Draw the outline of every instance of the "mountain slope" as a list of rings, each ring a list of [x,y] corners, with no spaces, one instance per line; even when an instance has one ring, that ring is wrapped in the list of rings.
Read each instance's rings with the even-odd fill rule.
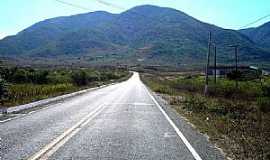
[[[136,7],[120,14],[112,14],[105,12],[95,12],[67,17],[54,18],[40,22],[28,28],[14,36],[8,37],[0,41],[0,55],[8,57],[38,58],[67,59],[78,58],[86,63],[93,64],[98,63],[98,57],[102,58],[102,63],[129,63],[134,64],[141,63],[145,65],[153,64],[168,65],[175,65],[196,64],[204,62],[207,48],[209,30],[213,33],[213,41],[218,45],[219,61],[230,61],[233,53],[233,51],[227,46],[231,44],[240,44],[240,52],[241,60],[247,63],[270,59],[270,53],[258,47],[246,36],[234,30],[228,30],[202,22],[180,11],[172,9],[148,5]]]
[[[104,12],[93,12],[95,13],[84,14],[67,17],[63,17],[55,18],[43,21],[36,24],[26,29],[14,36],[7,37],[0,42],[0,51],[7,55],[18,55],[16,54],[22,55],[40,47],[45,47],[43,46],[53,42],[61,40],[61,37],[63,37],[67,34],[78,32],[78,30],[82,30],[87,29],[90,25],[94,28],[98,28],[101,26],[106,25],[107,21],[111,21],[114,15]],[[2,51],[1,48],[7,48],[7,50]]]
[[[246,35],[255,42],[263,47],[270,49],[270,22],[269,22],[267,23],[266,23],[256,28],[252,28],[240,30],[240,32]]]

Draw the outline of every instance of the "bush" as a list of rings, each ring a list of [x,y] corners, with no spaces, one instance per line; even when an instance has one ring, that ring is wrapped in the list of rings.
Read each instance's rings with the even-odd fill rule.
[[[100,76],[101,80],[105,81],[113,79],[117,79],[121,77],[122,76],[117,73],[110,71],[104,71],[106,72],[102,72],[101,77]]]
[[[191,92],[199,92],[203,91],[204,86],[204,82],[199,78],[186,77],[184,78],[179,78],[172,83],[171,82],[171,87],[172,87],[179,90],[185,90]]]
[[[55,72],[53,73],[52,73],[47,76],[48,80],[48,84],[58,84],[71,83],[72,81],[71,75],[68,73],[61,73]]]
[[[174,92],[173,89],[168,86],[164,85],[156,85],[153,90],[156,92],[164,94],[172,94]]]
[[[6,82],[2,79],[0,77],[0,103],[3,104],[3,101],[7,99],[6,98],[8,97],[8,91]]]
[[[268,97],[259,97],[257,100],[257,105],[258,105],[261,112],[268,113],[270,112],[270,98]]]
[[[29,68],[4,68],[6,69],[1,69],[1,71],[0,73],[3,78],[4,79],[9,82],[12,83],[21,84],[26,83],[43,84],[47,84],[48,82],[48,78],[49,72],[46,70],[36,70]]]
[[[87,85],[89,81],[88,80],[88,76],[87,72],[83,70],[78,70],[80,71],[75,71],[73,72],[71,78],[72,76],[73,83],[77,85],[78,86],[83,86]]]
[[[207,111],[208,107],[207,106],[207,101],[204,97],[198,96],[189,96],[189,98],[188,96],[186,100],[186,104],[185,106],[188,110],[196,112],[202,112]]]
[[[36,84],[47,84],[48,82],[48,78],[49,72],[47,71],[35,71],[33,72],[28,74],[29,82]]]
[[[233,71],[227,74],[227,78],[231,80],[238,80],[242,78],[243,76],[242,72],[238,71]]]
[[[263,96],[270,97],[270,86],[263,86],[262,88]]]
[[[6,68],[2,67],[4,68],[0,68],[0,77],[4,78],[0,80],[0,103],[6,106],[10,106],[22,104],[41,99],[62,94],[67,93],[81,89],[88,85],[89,83],[94,82],[98,85],[100,85],[96,82],[100,82],[102,77],[108,81],[117,78],[121,78],[127,75],[128,72],[124,72],[120,70],[105,70],[83,69],[70,70],[68,69],[43,69],[21,68],[14,67],[12,68]],[[5,84],[10,84],[7,90],[7,85]]]
[[[100,76],[98,72],[91,72],[90,74],[89,72],[87,79],[88,77],[88,82],[100,81],[98,80],[100,80]]]
[[[22,69],[17,69],[11,76],[10,78],[11,82],[16,83],[28,83],[29,81],[28,77],[27,76],[27,71],[26,71]]]

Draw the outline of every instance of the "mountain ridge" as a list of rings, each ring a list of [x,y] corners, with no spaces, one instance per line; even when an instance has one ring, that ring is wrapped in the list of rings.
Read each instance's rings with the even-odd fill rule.
[[[266,22],[266,23],[260,26],[251,28],[244,29],[240,30],[240,32],[248,37],[256,43],[260,45],[265,48],[270,49],[270,22]]]
[[[113,14],[104,11],[100,11],[70,16],[57,17],[52,19],[48,19],[35,24],[30,27],[25,29],[14,36],[8,37],[0,41],[0,55],[7,57],[27,57],[39,59],[46,58],[59,58],[59,60],[74,58],[89,64],[104,63],[122,63],[142,64],[147,65],[151,64],[166,65],[182,65],[189,61],[195,64],[200,63],[204,63],[208,40],[208,32],[212,30],[213,36],[213,40],[217,45],[219,49],[219,61],[231,61],[231,51],[228,47],[229,44],[241,44],[240,55],[245,63],[256,62],[270,58],[270,50],[265,50],[260,46],[255,46],[253,40],[246,35],[234,30],[226,29],[200,21],[183,12],[171,8],[148,5],[144,5],[135,7],[119,14]],[[96,57],[102,57],[101,60]]]

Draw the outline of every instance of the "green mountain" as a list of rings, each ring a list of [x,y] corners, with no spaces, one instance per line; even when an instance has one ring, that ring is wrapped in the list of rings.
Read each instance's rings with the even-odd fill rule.
[[[219,62],[228,62],[233,60],[233,50],[227,46],[235,43],[240,45],[240,60],[244,63],[254,63],[270,60],[270,52],[263,49],[255,44],[251,39],[237,31],[225,29],[209,24],[200,21],[178,10],[148,5],[133,8],[120,14],[113,14],[106,12],[94,12],[66,17],[60,17],[46,20],[33,25],[14,36],[7,37],[0,41],[0,56],[16,58],[20,61],[24,61],[28,63],[77,63],[94,65],[101,64],[125,64],[160,65],[179,66],[196,64],[194,65],[204,64],[206,56],[209,30],[213,35],[213,42],[217,45]]]
[[[247,36],[256,43],[263,47],[269,49],[270,51],[270,22],[266,23],[260,26],[255,28],[250,28],[241,30],[239,31]]]

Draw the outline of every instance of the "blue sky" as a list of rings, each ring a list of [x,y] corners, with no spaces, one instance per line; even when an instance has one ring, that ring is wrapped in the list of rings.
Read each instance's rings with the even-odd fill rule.
[[[202,21],[213,24],[224,28],[237,29],[265,15],[270,14],[270,0],[103,0],[107,2],[113,3],[126,9],[128,9],[137,5],[150,4],[174,8],[182,11]],[[65,16],[88,12],[85,10],[61,4],[55,0],[0,0],[0,39],[8,35],[13,35],[37,22],[42,21],[42,20],[59,16]],[[115,13],[119,13],[124,10],[106,6],[96,0],[64,0],[64,1],[77,4],[89,9],[89,12],[99,10],[103,10]],[[258,26],[270,20],[270,16],[262,21],[255,24],[252,26]]]

